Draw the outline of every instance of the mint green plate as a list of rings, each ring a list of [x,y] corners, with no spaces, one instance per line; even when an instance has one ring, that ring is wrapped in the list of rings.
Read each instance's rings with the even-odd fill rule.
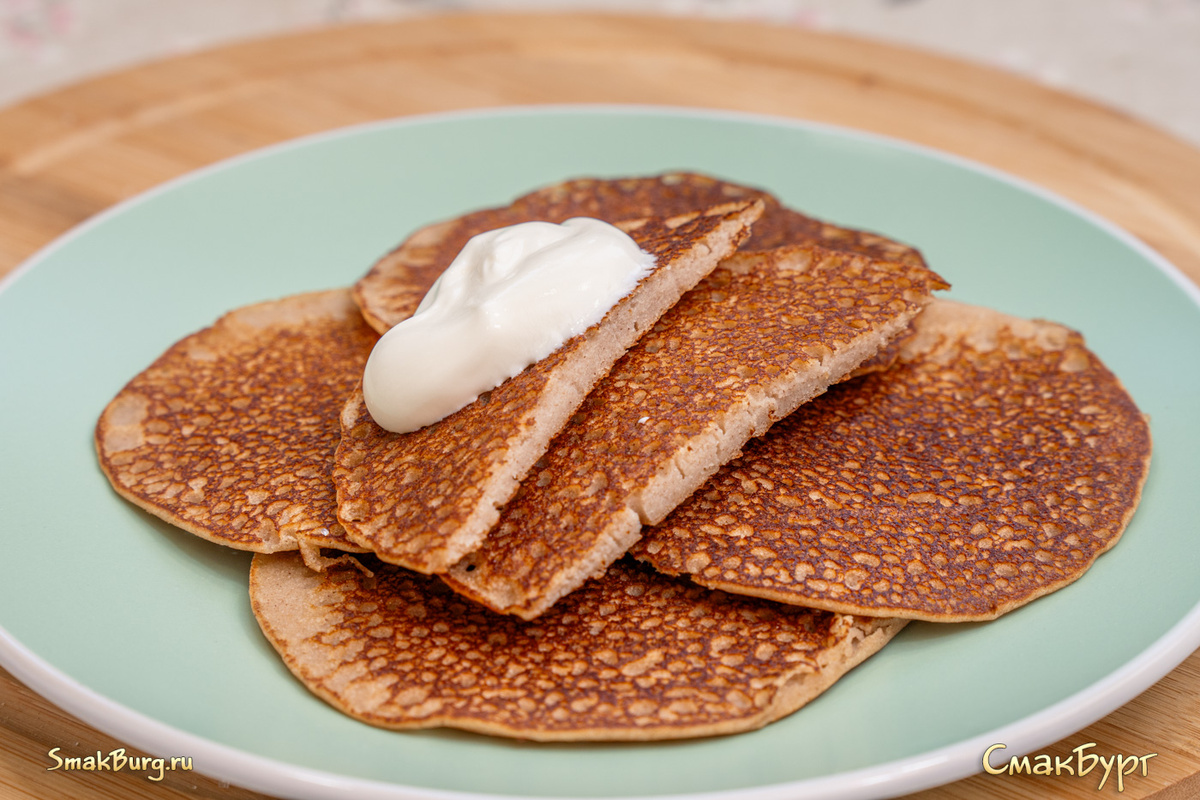
[[[543,797],[697,795],[836,798],[886,797],[977,773],[986,747],[1003,741],[1008,756],[1065,737],[1135,696],[1200,646],[1200,548],[1195,545],[1200,467],[1200,294],[1160,257],[1115,227],[1044,191],[956,158],[875,136],[784,120],[696,111],[616,107],[542,107],[404,119],[317,136],[241,157],[180,179],[101,215],[36,255],[0,291],[0,541],[7,560],[0,583],[0,662],[36,690],[100,728],[160,756],[192,756],[196,770],[267,792],[297,797],[413,798],[487,794]],[[375,259],[420,225],[507,200],[538,185],[577,176],[650,174],[673,169],[697,170],[769,189],[795,207],[843,224],[876,230],[921,247],[933,267],[955,284],[951,296],[1019,315],[1052,318],[1079,329],[1151,417],[1156,451],[1141,507],[1121,542],[1079,582],[990,624],[916,625],[802,711],[755,733],[703,740],[637,745],[539,745],[446,731],[390,733],[355,722],[320,702],[292,678],[258,630],[247,601],[249,555],[219,548],[161,523],[115,496],[97,467],[90,439],[95,419],[108,400],[167,346],[239,304],[353,282]]]

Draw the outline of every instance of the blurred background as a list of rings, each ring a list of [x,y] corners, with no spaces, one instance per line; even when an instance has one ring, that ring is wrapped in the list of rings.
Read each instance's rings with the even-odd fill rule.
[[[323,26],[450,12],[477,11],[599,11],[735,18],[842,33],[918,47],[1010,70],[1036,81],[1100,101],[1200,145],[1200,0],[606,0],[210,0],[0,0],[0,106],[106,71],[239,40]]]

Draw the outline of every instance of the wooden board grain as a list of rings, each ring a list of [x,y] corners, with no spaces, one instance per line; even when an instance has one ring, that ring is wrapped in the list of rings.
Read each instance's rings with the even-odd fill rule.
[[[882,133],[959,154],[1033,181],[1103,215],[1150,244],[1200,284],[1200,151],[1122,114],[991,69],[875,43],[793,29],[727,21],[582,15],[461,15],[325,30],[238,45],[113,73],[0,111],[0,276],[54,238],[110,205],[185,172],[261,146],[345,125],[417,113],[518,104],[565,102],[639,103],[732,109],[814,120]],[[162,785],[105,774],[65,778],[45,755],[56,744],[110,750],[112,739],[65,715],[0,670],[0,797],[255,797],[198,776]],[[1189,791],[1200,764],[1200,653],[1130,704],[1043,752],[1064,756],[1081,743],[1097,742],[1097,753],[1157,754],[1144,777],[1131,777],[1120,796],[1140,800],[1160,791]],[[980,776],[912,796],[921,800],[1097,797],[1095,776]]]

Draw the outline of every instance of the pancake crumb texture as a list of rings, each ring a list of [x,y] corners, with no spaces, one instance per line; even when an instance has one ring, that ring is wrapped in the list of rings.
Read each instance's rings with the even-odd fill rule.
[[[1147,422],[1121,385],[1073,331],[1056,324],[1015,319],[997,312],[935,300],[914,323],[915,333],[903,341],[897,366],[841,384],[804,406],[750,446],[630,551],[668,574],[687,574],[703,585],[837,611],[940,621],[988,620],[1073,581],[1118,540],[1138,502],[1149,464],[1151,444]]]
[[[234,310],[209,328],[179,341],[121,390],[100,416],[94,436],[101,466],[119,494],[157,516],[203,538],[238,549],[271,552],[304,546],[357,550],[337,522],[331,463],[340,435],[337,413],[358,380],[377,335],[363,321],[347,289],[294,296]]]
[[[340,518],[351,539],[386,560],[425,573],[444,571],[479,544],[498,517],[498,509],[512,496],[521,480],[601,376],[672,305],[707,274],[748,235],[748,226],[761,212],[761,205],[741,202],[670,218],[650,218],[620,223],[644,251],[655,257],[657,266],[597,324],[567,342],[558,350],[439,422],[410,433],[397,434],[383,430],[369,416],[359,390],[351,397],[342,413],[343,437],[336,456],[335,478]]]
[[[535,191],[519,199],[514,205],[528,213],[561,214],[563,209],[579,209],[576,213],[605,219],[616,208],[634,216],[674,215],[735,200],[761,200],[765,205],[763,216],[756,222],[749,238],[741,248],[743,252],[763,251],[783,246],[808,243],[883,260],[924,266],[923,259],[914,248],[865,231],[844,228],[811,217],[783,206],[777,198],[759,189],[726,182],[696,173],[676,172],[657,176],[616,179],[580,178]]]
[[[791,247],[729,258],[668,312],[597,385],[502,512],[496,527],[478,548],[453,567],[445,577],[452,588],[496,610],[530,619],[618,558],[635,541],[642,524],[655,524],[706,480],[748,440],[846,374],[905,326],[944,282],[929,269],[812,247]]]
[[[615,224],[623,220],[651,217],[673,217],[736,201],[762,202],[765,209],[741,249],[745,252],[773,249],[785,245],[810,243],[883,260],[923,266],[924,262],[917,249],[871,233],[836,226],[784,207],[774,196],[757,189],[721,181],[703,175],[679,172],[649,177],[614,179],[579,178],[546,187],[521,196],[508,206],[481,210],[420,230],[373,266],[354,288],[355,298],[368,322],[381,334],[413,313],[426,291],[472,236],[489,230],[534,220],[560,223],[571,217],[588,216]]]
[[[877,620],[786,606],[709,591],[688,582],[664,577],[628,561],[615,565],[603,580],[589,583],[535,623],[497,615],[463,600],[437,581],[373,560],[366,561],[375,576],[344,568],[312,573],[295,554],[256,556],[251,573],[251,599],[261,628],[295,675],[316,694],[340,710],[371,724],[388,728],[454,727],[487,734],[542,740],[645,740],[722,734],[757,728],[799,708],[884,644],[904,625],[902,620]]]

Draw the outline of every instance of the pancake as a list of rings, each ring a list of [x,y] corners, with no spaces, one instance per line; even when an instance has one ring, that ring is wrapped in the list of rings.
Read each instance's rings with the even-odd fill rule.
[[[948,622],[991,619],[1072,582],[1119,539],[1137,505],[1149,465],[1151,445],[1148,424],[1120,383],[1088,349],[1079,334],[1054,323],[1021,320],[992,311],[938,300],[918,317],[894,367],[841,384],[777,424],[634,546],[630,553],[668,574],[685,574],[701,585],[833,611]]]
[[[249,580],[253,610],[265,635],[303,685],[334,707],[371,725],[397,729],[448,726],[486,734],[540,740],[648,740],[726,734],[757,728],[798,709],[883,645],[902,627],[904,621],[871,619],[810,610],[709,591],[624,562],[570,596],[549,613],[533,623],[490,613],[453,594],[441,582],[363,557],[374,577],[346,567],[314,574],[294,554],[256,555]]]
[[[376,553],[382,560],[425,573],[444,571],[479,544],[522,479],[595,384],[642,334],[746,238],[749,224],[761,215],[762,203],[742,201],[667,218],[652,217],[618,223],[656,261],[655,267],[597,323],[543,359],[443,420],[409,433],[389,433],[372,421],[358,389],[340,415],[344,435],[337,449],[335,476],[340,519],[351,541]]]
[[[878,259],[918,265],[925,265],[917,249],[869,232],[836,226],[783,206],[777,198],[762,190],[716,179],[702,174],[678,172],[656,176],[623,178],[613,180],[590,178],[574,179],[533,192],[517,200],[513,205],[522,213],[548,214],[565,213],[564,209],[577,209],[576,214],[604,217],[613,213],[613,209],[624,209],[623,213],[671,215],[736,199],[761,199],[764,203],[764,212],[741,249],[746,252],[767,250],[786,245],[813,244]]]
[[[229,547],[266,553],[303,548],[311,563],[319,563],[318,547],[361,552],[362,548],[349,541],[336,517],[336,502],[332,482],[333,456],[340,437],[338,412],[358,381],[377,335],[363,321],[347,289],[300,295],[244,307],[222,316],[213,326],[182,339],[126,385],[101,414],[94,433],[101,467],[118,493],[158,517],[200,537]]]
[[[762,201],[765,209],[741,250],[747,251],[765,250],[792,244],[813,244],[879,259],[924,266],[918,250],[868,232],[839,227],[783,207],[777,199],[766,192],[692,173],[671,173],[652,177],[612,179],[581,178],[546,187],[520,197],[508,206],[483,210],[421,229],[376,264],[355,286],[355,298],[369,323],[381,333],[412,314],[427,289],[473,235],[500,227],[533,220],[560,222],[572,217],[587,216],[611,222],[646,217],[666,217],[689,213],[734,201]]]
[[[497,611],[531,619],[620,557],[638,537],[643,524],[658,523],[752,438],[847,374],[908,325],[944,281],[924,267],[881,261],[813,247],[790,247],[730,257],[675,306],[602,379],[526,480],[482,545],[442,576],[453,589]]]

